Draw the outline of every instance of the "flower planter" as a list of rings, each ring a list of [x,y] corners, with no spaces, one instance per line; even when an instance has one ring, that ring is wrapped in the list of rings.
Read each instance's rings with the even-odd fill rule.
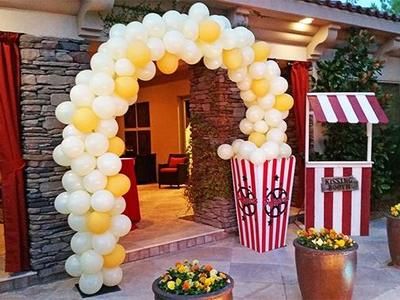
[[[217,291],[205,294],[199,295],[178,295],[172,294],[160,289],[158,285],[160,278],[158,278],[154,281],[152,285],[152,289],[154,294],[154,300],[187,300],[191,299],[200,300],[233,300],[232,291],[234,286],[234,282],[232,278],[228,275],[226,275],[230,281],[225,287]]]
[[[391,258],[392,262],[392,265],[398,268],[400,268],[400,217],[394,217],[388,214],[386,215],[387,219],[387,227],[388,245]]]
[[[297,274],[300,290],[304,300],[319,300],[323,299],[338,300],[352,299],[352,295],[355,278],[357,262],[357,251],[358,245],[356,244],[351,248],[343,250],[318,250],[309,248],[301,245],[296,239],[294,242]]]

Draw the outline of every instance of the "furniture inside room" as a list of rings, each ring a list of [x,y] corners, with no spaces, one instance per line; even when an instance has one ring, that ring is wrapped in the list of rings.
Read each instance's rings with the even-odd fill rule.
[[[181,184],[182,185],[187,183],[188,175],[188,158],[186,154],[170,154],[168,159],[168,163],[164,164],[159,164],[158,172],[159,176],[158,184],[160,188],[162,184],[163,185],[176,186],[179,188]]]

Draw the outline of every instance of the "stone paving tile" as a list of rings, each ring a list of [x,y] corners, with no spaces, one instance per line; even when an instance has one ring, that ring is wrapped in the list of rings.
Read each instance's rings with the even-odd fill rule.
[[[291,225],[288,234],[288,246],[268,253],[260,254],[241,246],[235,236],[213,243],[194,248],[182,250],[176,253],[170,253],[130,263],[124,265],[124,280],[120,286],[122,290],[118,292],[94,297],[89,299],[126,300],[152,300],[151,284],[156,277],[171,265],[180,260],[197,258],[204,263],[210,263],[217,268],[230,274],[235,279],[234,300],[282,300],[300,300],[301,298],[294,261],[294,250],[292,244],[297,226]],[[371,237],[355,237],[359,244],[357,278],[354,292],[353,300],[400,300],[400,270],[387,266],[389,255],[387,247],[385,221],[384,219],[371,221]],[[34,286],[13,292],[0,294],[0,299],[11,300],[66,300],[81,299],[74,287],[77,279],[68,279],[47,284]]]

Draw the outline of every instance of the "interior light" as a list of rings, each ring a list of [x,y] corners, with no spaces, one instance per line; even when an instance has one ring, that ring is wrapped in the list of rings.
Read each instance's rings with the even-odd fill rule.
[[[314,19],[309,17],[308,17],[301,19],[299,22],[303,24],[310,24],[312,23]]]

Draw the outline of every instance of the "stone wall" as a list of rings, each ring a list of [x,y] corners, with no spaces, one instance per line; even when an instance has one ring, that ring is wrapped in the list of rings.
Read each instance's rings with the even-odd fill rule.
[[[54,112],[57,105],[62,102],[69,99],[69,92],[74,83],[74,77],[80,70],[89,68],[89,56],[87,52],[88,46],[85,42],[72,40],[36,37],[28,35],[22,35],[20,39],[21,57],[21,109],[23,156],[26,162],[26,194],[29,222],[31,269],[37,271],[41,278],[64,271],[64,260],[72,253],[69,244],[73,231],[68,227],[65,216],[56,212],[53,205],[55,197],[62,191],[61,178],[66,169],[59,166],[52,160],[52,150],[61,142],[63,125],[56,120]]]

